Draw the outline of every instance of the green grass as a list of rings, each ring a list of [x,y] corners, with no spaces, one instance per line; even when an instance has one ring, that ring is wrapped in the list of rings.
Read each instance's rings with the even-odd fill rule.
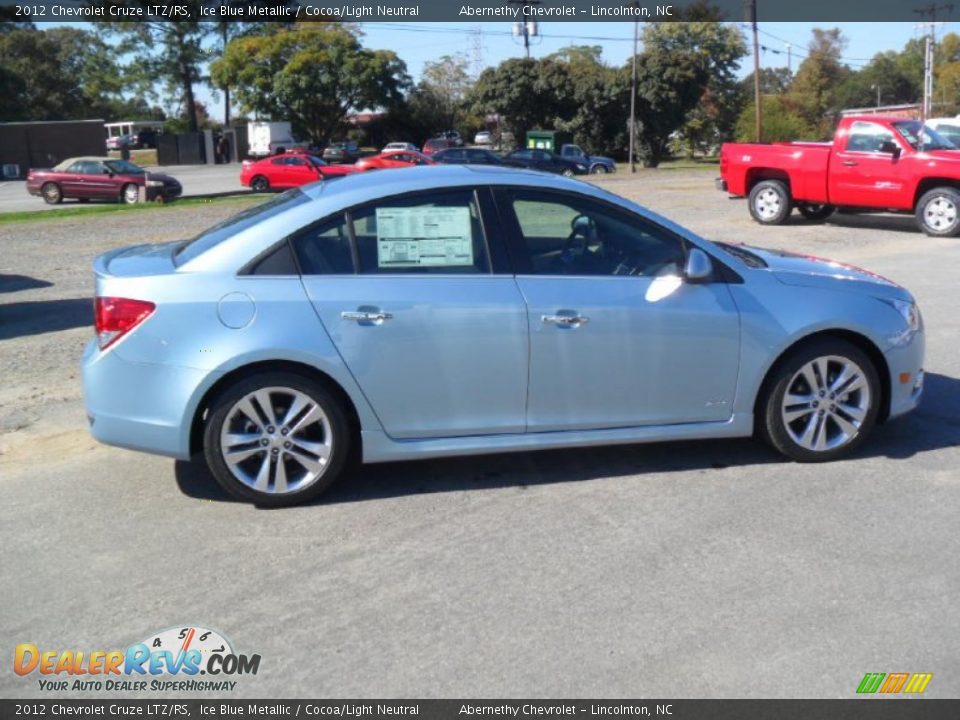
[[[157,149],[135,149],[130,151],[130,160],[134,163],[141,166],[155,166],[158,164]],[[122,155],[121,151],[117,150],[111,150],[106,152],[109,157],[120,159]]]
[[[121,213],[173,213],[179,209],[212,204],[234,206],[239,210],[268,198],[269,196],[251,194],[247,195],[205,199],[183,199],[164,204],[156,203],[142,203],[134,205],[116,204],[94,204],[78,205],[57,209],[0,213],[0,225],[20,223],[30,223],[52,221],[83,216],[94,216],[100,218]]]
[[[707,170],[717,172],[719,171],[719,159],[715,157],[709,158],[698,158],[693,159],[681,158],[672,158],[662,161],[656,170]],[[628,163],[617,163],[617,173],[629,173],[630,169]],[[645,168],[638,160],[637,167],[638,172],[650,170],[651,169]]]

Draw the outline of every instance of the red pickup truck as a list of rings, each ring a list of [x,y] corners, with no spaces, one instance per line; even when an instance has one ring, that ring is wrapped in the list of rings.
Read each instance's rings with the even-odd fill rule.
[[[765,144],[729,143],[722,146],[717,188],[736,196],[748,196],[751,216],[761,224],[779,224],[785,221],[795,206],[805,218],[822,221],[838,208],[886,212],[915,212],[918,225],[927,235],[952,237],[960,234],[960,150],[917,120],[871,116],[846,116],[841,119],[832,142],[796,142]]]

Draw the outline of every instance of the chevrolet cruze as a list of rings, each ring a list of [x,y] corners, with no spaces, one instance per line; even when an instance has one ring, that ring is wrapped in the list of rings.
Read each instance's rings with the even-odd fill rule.
[[[819,259],[706,240],[631,202],[580,181],[525,170],[439,165],[355,176],[293,190],[232,217],[191,240],[118,249],[96,258],[95,338],[84,351],[83,380],[90,429],[104,443],[186,459],[202,453],[215,479],[234,496],[265,505],[293,504],[317,497],[340,475],[352,448],[367,463],[468,454],[651,441],[760,435],[782,454],[796,461],[829,461],[863,444],[874,425],[915,408],[922,392],[924,339],[921,315],[908,291],[867,271]]]

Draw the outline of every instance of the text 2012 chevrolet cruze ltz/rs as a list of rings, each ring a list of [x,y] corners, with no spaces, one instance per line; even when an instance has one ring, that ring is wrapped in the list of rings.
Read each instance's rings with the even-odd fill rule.
[[[96,335],[82,359],[85,399],[92,433],[105,443],[186,459],[202,451],[215,479],[233,495],[267,505],[291,504],[316,497],[338,477],[352,447],[365,463],[557,447],[761,435],[789,459],[808,461],[832,460],[860,446],[876,423],[914,409],[922,392],[924,337],[920,312],[908,291],[869,272],[819,259],[708,241],[616,195],[574,180],[516,169],[438,166],[365,174],[292,190],[229,219],[189,241],[129,247],[96,258]]]

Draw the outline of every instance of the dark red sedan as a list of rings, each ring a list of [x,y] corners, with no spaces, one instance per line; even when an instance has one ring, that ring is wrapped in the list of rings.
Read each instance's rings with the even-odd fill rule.
[[[255,161],[244,161],[241,172],[241,184],[249,187],[256,192],[264,192],[271,189],[287,189],[329,178],[339,177],[357,171],[351,166],[329,164],[317,156],[305,153],[284,153]]]
[[[385,169],[437,164],[434,161],[419,152],[410,150],[402,150],[398,151],[385,151],[377,155],[360,159],[355,164],[356,168],[362,170]]]
[[[163,174],[149,173],[144,169],[128,161],[102,157],[80,157],[68,159],[51,169],[31,169],[28,173],[26,187],[29,194],[41,196],[49,204],[59,204],[63,199],[74,198],[84,203],[92,199],[110,200],[133,204],[139,202],[142,188],[146,200],[170,200],[182,195],[182,185],[174,178]]]

